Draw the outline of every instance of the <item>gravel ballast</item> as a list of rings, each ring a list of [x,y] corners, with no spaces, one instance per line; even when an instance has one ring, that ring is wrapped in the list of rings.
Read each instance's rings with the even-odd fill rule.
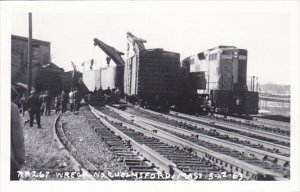
[[[117,156],[116,158],[111,150],[108,147],[88,124],[84,115],[84,111],[90,109],[87,107],[83,107],[78,114],[69,113],[62,115],[60,121],[63,125],[65,135],[71,143],[81,155],[93,164],[98,170],[107,174],[108,172],[112,173],[125,172],[129,170],[123,163],[119,162]]]

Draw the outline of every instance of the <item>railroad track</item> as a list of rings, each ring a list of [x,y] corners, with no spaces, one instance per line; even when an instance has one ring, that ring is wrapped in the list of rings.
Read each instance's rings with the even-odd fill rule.
[[[140,120],[145,121],[155,126],[159,126],[175,130],[182,131],[182,129],[185,129],[186,134],[190,134],[199,135],[208,139],[212,139],[219,143],[225,142],[227,145],[242,151],[249,151],[250,153],[254,153],[262,159],[269,158],[283,166],[288,166],[289,162],[289,158],[290,148],[276,143],[273,143],[258,139],[238,134],[238,133],[226,131],[223,129],[216,129],[216,125],[205,124],[205,125],[172,116],[143,109],[139,108],[135,109],[130,113],[135,113],[135,118],[139,118]],[[128,113],[120,112],[124,115],[130,116]],[[144,117],[151,117],[151,120]],[[116,110],[113,108],[108,106],[112,110]],[[135,110],[140,110],[137,112],[133,111]],[[224,141],[226,141],[232,142],[230,143]]]
[[[262,130],[258,130],[255,128],[243,125],[238,125],[226,122],[219,121],[213,120],[202,119],[194,116],[183,114],[181,113],[171,112],[171,115],[160,114],[164,117],[170,119],[175,119],[179,121],[181,121],[185,120],[190,123],[197,123],[216,128],[218,130],[223,130],[227,132],[230,132],[235,133],[239,135],[244,135],[244,136],[260,140],[262,140],[264,145],[266,144],[270,147],[273,147],[268,143],[272,143],[285,146],[288,147],[290,146],[290,137],[286,135],[283,135],[277,132]],[[180,119],[176,118],[179,117]],[[285,152],[289,152],[289,149],[288,151]]]
[[[174,165],[172,163],[161,157],[156,155],[144,145],[138,143],[119,129],[100,116],[93,110],[90,113],[86,112],[85,114],[87,121],[91,126],[97,134],[107,145],[109,149],[113,151],[116,158],[121,162],[125,164],[128,168],[127,172],[116,173],[112,173],[108,175],[111,180],[171,180],[170,168]],[[158,167],[154,164],[158,164],[161,166]]]
[[[266,119],[258,117],[254,117],[254,120],[266,126],[276,127],[289,130],[290,128],[290,123],[286,122],[284,122],[273,120]]]
[[[163,167],[171,167],[172,179],[175,180],[212,180],[218,178],[218,180],[233,180],[236,176],[235,180],[240,179],[238,173],[229,173],[225,178],[224,174],[226,170],[216,165],[204,157],[201,158],[186,149],[184,149],[182,145],[177,146],[172,142],[164,137],[157,137],[156,133],[151,132],[144,129],[122,121],[112,117],[112,112],[109,116],[93,108],[91,109],[97,114],[101,120],[101,117],[108,120],[114,126],[128,137],[132,139],[135,143],[139,143],[147,149],[144,153],[151,153],[156,156],[155,158],[159,159],[164,160]],[[223,176],[220,175],[223,173]]]
[[[89,180],[96,180],[96,179],[91,172],[99,171],[95,166],[80,154],[68,139],[64,133],[63,124],[59,124],[60,115],[59,114],[55,120],[55,122],[53,128],[53,133],[54,139],[57,143],[59,147],[59,149],[64,151],[64,152],[78,168],[80,171],[82,175],[81,175],[84,179]]]
[[[255,137],[260,138],[267,141],[274,142],[278,141],[289,146],[290,142],[290,132],[286,130],[282,130],[278,129],[263,127],[252,126],[251,124],[245,125],[247,124],[241,124],[229,122],[224,120],[224,118],[213,118],[212,116],[208,117],[198,117],[191,115],[175,112],[171,111],[170,114],[171,115],[175,117],[179,117],[187,120],[197,122],[208,125],[213,126],[217,128],[222,128],[230,130],[234,132],[252,136]],[[159,113],[153,112],[152,113],[159,115]],[[146,111],[150,112],[150,109]]]
[[[233,123],[242,124],[264,130],[273,130],[283,134],[289,135],[290,133],[290,123],[286,122],[279,121],[266,119],[258,117],[252,117],[252,120],[246,120],[241,118],[228,116],[225,119],[222,115],[216,114],[212,115],[214,116],[210,116],[207,118],[212,118],[221,119],[225,121],[228,121]]]
[[[200,129],[204,127],[202,125],[190,124],[189,128],[185,127],[180,127],[164,123],[160,120],[158,118],[154,119],[150,119],[138,116],[133,116],[125,112],[118,111],[123,117],[132,118],[138,121],[134,121],[137,123],[143,122],[156,127],[166,130],[182,134],[190,137],[195,136],[204,141],[219,145],[220,146],[225,146],[231,149],[233,149],[256,157],[263,162],[259,163],[253,163],[256,164],[260,164],[261,167],[266,167],[266,166],[270,169],[281,172],[280,169],[284,169],[282,172],[284,176],[289,170],[289,164],[290,158],[277,153],[275,153],[271,150],[270,152],[264,148],[260,147],[256,147],[256,145],[250,144],[250,146],[248,142],[240,142],[237,140],[233,140],[218,134],[213,131],[212,133],[206,132]],[[268,167],[265,162],[269,163],[271,167]],[[117,110],[109,106],[107,106],[112,110]],[[138,115],[141,115],[141,111],[139,111]],[[157,112],[152,112],[155,113]],[[149,114],[148,115],[150,118]]]
[[[185,135],[187,132],[180,130],[180,131],[172,129],[167,129],[159,128],[153,125],[149,124],[142,120],[132,116],[133,115],[126,116],[124,112],[118,110],[117,111],[116,116],[120,115],[125,119],[130,122],[132,121],[138,125],[138,126],[123,122],[111,116],[111,114],[107,115],[99,111],[92,108],[94,110],[100,115],[112,121],[118,122],[122,124],[137,130],[146,132],[148,135],[150,132],[152,137],[159,137],[160,140],[172,143],[174,145],[181,147],[186,147],[190,149],[199,156],[203,158],[204,157],[206,158],[216,165],[220,166],[227,171],[231,172],[238,171],[243,175],[244,179],[261,179],[262,175],[265,180],[268,177],[275,178],[281,180],[289,176],[281,171],[282,167],[278,165],[270,165],[267,163],[254,157],[249,157],[244,153],[242,153],[224,146],[223,141],[221,145],[217,145],[209,141],[204,141],[198,137],[197,139],[194,134]],[[192,141],[191,138],[195,138],[199,141],[206,143],[206,146],[202,145],[202,146]],[[116,109],[111,108],[111,110],[116,110]],[[211,147],[215,145],[215,148]],[[221,149],[218,152],[217,149]]]

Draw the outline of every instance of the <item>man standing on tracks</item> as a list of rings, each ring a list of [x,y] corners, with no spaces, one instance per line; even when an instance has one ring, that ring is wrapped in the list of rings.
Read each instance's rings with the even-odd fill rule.
[[[74,100],[75,98],[74,102],[75,106],[74,104],[75,107],[74,112],[77,113],[79,111],[81,99],[81,94],[78,88],[77,87],[74,93]]]
[[[51,105],[51,101],[52,99],[48,91],[46,91],[45,94],[44,98],[45,106],[45,116],[50,115]]]
[[[105,89],[106,94],[105,95],[106,100],[105,98],[106,102],[106,103],[110,103],[112,99],[112,93],[113,93],[111,89],[110,88],[109,86],[106,91]]]
[[[73,88],[71,88],[71,90],[69,94],[70,109],[70,112],[73,112],[74,110],[75,97],[75,93]]]
[[[44,114],[45,116],[45,105],[46,105],[44,100],[45,94],[45,92],[40,92],[39,97],[39,98],[41,101],[42,102],[40,112],[41,110],[41,115],[43,115]]]
[[[101,86],[100,87],[97,91],[97,96],[98,96],[102,97],[103,95],[103,90]]]
[[[41,125],[40,121],[41,111],[42,102],[41,100],[34,89],[33,91],[32,89],[31,94],[28,99],[27,102],[28,111],[30,116],[30,127],[34,126],[33,125],[34,117],[35,117],[37,122],[38,128],[42,128]]]
[[[61,99],[62,109],[62,113],[63,115],[66,111],[67,110],[68,96],[65,92],[66,91],[62,91],[62,93],[60,97]]]
[[[57,95],[54,100],[55,102],[55,111],[56,109],[55,113],[58,114],[60,110],[61,100],[61,99],[60,95]]]
[[[121,94],[122,94],[119,88],[118,87],[115,91],[115,103],[119,103],[121,98]]]

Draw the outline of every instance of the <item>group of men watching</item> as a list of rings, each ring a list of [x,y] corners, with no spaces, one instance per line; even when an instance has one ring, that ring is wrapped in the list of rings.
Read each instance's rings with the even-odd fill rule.
[[[51,113],[52,102],[53,98],[48,91],[38,93],[34,90],[31,91],[29,96],[23,95],[19,100],[15,90],[13,90],[12,95],[11,110],[11,167],[10,165],[11,171],[10,180],[18,180],[19,178],[17,173],[21,168],[25,161],[25,151],[23,129],[24,123],[23,125],[22,115],[25,116],[25,112],[28,111],[30,119],[29,122],[29,126],[33,127],[34,118],[35,117],[38,128],[41,129],[41,115],[49,116]],[[77,113],[80,107],[81,94],[77,88],[72,88],[68,94],[64,91],[60,94],[59,94],[54,98],[56,113],[60,112],[65,113],[67,110],[67,105],[69,101],[70,105],[70,111],[76,113]],[[20,111],[17,104],[20,104],[21,108],[22,116],[20,116]]]
[[[34,90],[33,89],[30,93],[30,94],[27,98],[25,94],[24,94],[19,101],[20,105],[21,103],[21,108],[23,116],[25,115],[25,111],[28,111],[30,119],[30,127],[32,127],[34,118],[35,117],[37,122],[38,128],[42,128],[41,125],[40,120],[40,116],[44,114],[45,116],[50,115],[51,107],[51,101],[52,99],[48,91],[42,92],[39,94]]]
[[[120,89],[118,88],[112,89],[111,90],[109,86],[106,90],[101,89],[103,88],[101,86],[97,91],[96,87],[93,93],[93,95],[97,95],[96,96],[104,98],[106,104],[107,103],[119,103],[121,99],[122,95],[122,93]]]
[[[48,91],[42,92],[38,94],[35,90],[32,90],[29,96],[27,97],[23,95],[19,102],[21,104],[21,108],[23,116],[25,115],[25,111],[28,111],[30,119],[30,127],[34,126],[33,125],[34,118],[35,118],[38,126],[38,128],[42,128],[41,125],[40,119],[41,115],[43,115],[47,116],[51,114],[51,106],[53,98],[49,93]],[[64,91],[62,91],[62,93],[57,95],[54,99],[55,106],[56,112],[57,113],[61,112],[64,113],[67,111],[67,104],[69,100],[70,106],[70,111],[75,113],[79,110],[81,98],[81,95],[77,88],[72,88],[69,94],[68,94]]]
[[[69,100],[70,108],[70,112],[72,112],[76,113],[79,111],[81,99],[82,99],[82,96],[78,88],[71,88],[71,89],[68,95],[64,90],[59,96],[58,94],[55,98],[55,105],[56,113],[58,113],[61,111],[63,115],[67,110],[67,104]]]

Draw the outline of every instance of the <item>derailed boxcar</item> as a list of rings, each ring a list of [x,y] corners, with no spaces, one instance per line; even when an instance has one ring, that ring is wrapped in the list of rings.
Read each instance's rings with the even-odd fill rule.
[[[176,98],[178,95],[178,74],[180,66],[180,54],[173,52],[164,51],[163,49],[150,49],[146,50],[142,50],[137,54],[135,54],[126,61],[124,72],[124,92],[128,100],[132,101],[137,100],[141,106],[148,106],[151,108],[155,108],[168,109],[170,105],[174,103]]]

